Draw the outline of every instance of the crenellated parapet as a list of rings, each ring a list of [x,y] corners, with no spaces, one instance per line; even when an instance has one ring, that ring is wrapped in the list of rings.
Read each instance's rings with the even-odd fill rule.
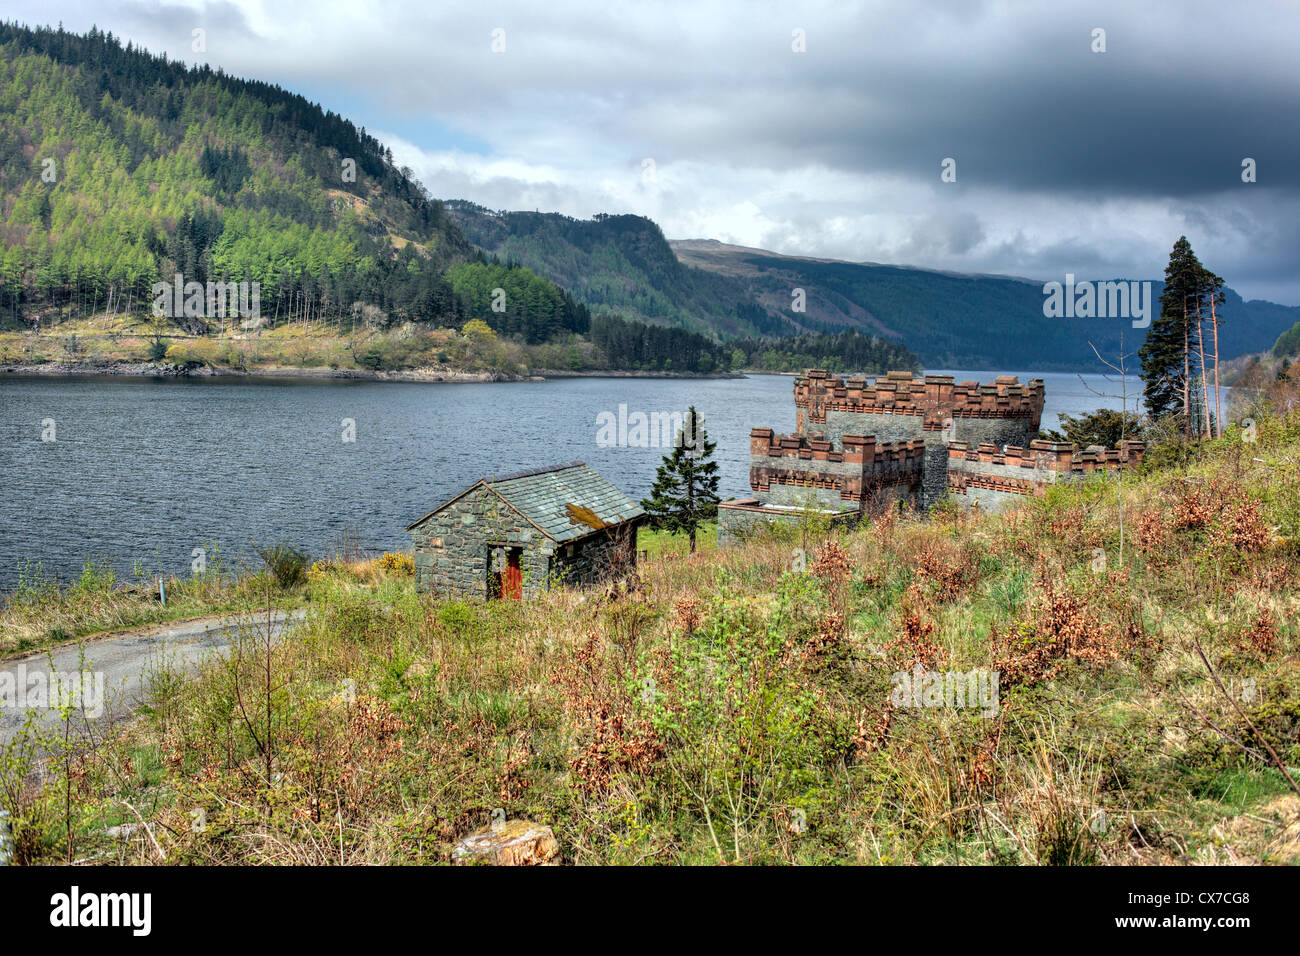
[[[920,428],[926,431],[943,431],[951,419],[1023,419],[1031,433],[1039,428],[1044,401],[1044,383],[1038,378],[1023,384],[1014,376],[998,376],[993,383],[956,382],[951,375],[926,375],[919,378],[908,372],[892,372],[872,380],[862,377],[846,379],[813,368],[796,379],[794,389],[798,428],[801,433],[810,434],[826,423],[828,411],[856,415],[897,415],[920,419]]]
[[[812,488],[818,501],[843,507],[843,501],[861,505],[881,489],[894,486],[915,490],[919,485],[924,469],[925,445],[922,440],[879,442],[872,436],[844,436],[838,449],[829,441],[806,438],[802,435],[780,435],[767,428],[756,428],[751,431],[750,484],[752,489],[778,503],[798,504]]]
[[[1145,443],[1130,439],[1111,449],[1094,446],[1079,450],[1074,444],[1035,440],[1027,447],[952,442],[947,445],[948,462],[947,487],[950,492],[965,495],[975,488],[1005,494],[1040,495],[1053,483],[1081,480],[1096,472],[1112,471],[1136,466],[1141,460]]]

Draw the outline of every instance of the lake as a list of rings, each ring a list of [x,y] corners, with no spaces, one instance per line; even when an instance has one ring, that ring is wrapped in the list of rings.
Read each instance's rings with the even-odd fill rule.
[[[665,448],[602,447],[597,441],[597,417],[604,412],[680,413],[694,403],[718,448],[723,498],[748,493],[748,434],[754,425],[792,432],[795,420],[791,376],[756,375],[741,379],[577,378],[532,383],[440,384],[280,379],[132,379],[112,377],[0,377],[0,592],[16,588],[21,561],[41,561],[46,572],[66,581],[90,558],[106,560],[126,579],[138,561],[149,572],[187,573],[196,547],[250,556],[251,544],[286,540],[317,556],[332,550],[349,531],[370,551],[410,548],[404,527],[482,476],[583,459],[634,498],[647,494]],[[1088,391],[1116,392],[1099,375],[1041,374],[1047,388],[1043,427],[1057,427],[1057,417],[1121,404]],[[962,380],[991,381],[996,372],[935,370]],[[1129,380],[1129,403],[1140,393],[1140,381]],[[347,441],[345,418],[354,424],[354,440]],[[49,419],[54,441],[41,440]]]

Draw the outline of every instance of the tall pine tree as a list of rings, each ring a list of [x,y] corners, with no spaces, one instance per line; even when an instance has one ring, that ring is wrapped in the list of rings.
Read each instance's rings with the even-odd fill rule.
[[[653,526],[675,532],[685,531],[689,537],[691,554],[696,551],[696,536],[699,525],[717,517],[719,474],[719,465],[712,459],[717,443],[709,441],[703,423],[695,408],[691,406],[676,437],[672,453],[664,456],[649,498],[642,500],[641,505],[649,515]]]
[[[1187,238],[1183,236],[1174,244],[1166,270],[1159,317],[1154,321],[1139,352],[1141,362],[1146,410],[1154,420],[1173,414],[1177,415],[1185,429],[1189,427],[1192,402],[1193,372],[1193,349],[1199,346],[1200,327],[1197,318],[1200,308],[1213,299],[1217,303],[1223,303],[1223,280],[1205,268],[1194,253]]]

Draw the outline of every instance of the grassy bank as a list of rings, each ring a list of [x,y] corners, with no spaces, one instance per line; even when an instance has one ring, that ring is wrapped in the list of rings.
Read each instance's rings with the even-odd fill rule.
[[[243,611],[254,605],[263,610],[268,596],[276,609],[299,607],[311,599],[310,583],[328,570],[344,571],[359,581],[373,583],[385,574],[409,571],[410,556],[390,554],[368,559],[349,546],[347,558],[336,555],[309,565],[307,555],[283,545],[263,549],[265,567],[258,570],[226,568],[218,544],[208,546],[214,562],[204,571],[185,578],[139,572],[132,582],[121,582],[107,563],[87,560],[78,579],[62,586],[37,563],[27,562],[20,566],[19,585],[13,593],[0,597],[0,658],[42,649],[59,644],[141,626]],[[161,576],[166,600],[162,601],[157,582]]]
[[[77,580],[63,587],[43,573],[38,565],[26,565],[21,573],[19,587],[0,602],[0,658],[118,630],[224,612],[232,612],[247,605],[254,595],[262,593],[260,578],[252,577],[229,578],[218,574],[204,574],[189,579],[165,578],[166,603],[161,602],[156,581],[145,580],[124,586],[107,566],[88,561]],[[277,606],[286,606],[302,602],[302,590],[277,592]]]
[[[482,321],[472,321],[459,330],[403,322],[386,328],[349,327],[348,323],[289,324],[246,330],[234,325],[199,336],[148,319],[105,315],[66,320],[35,330],[0,321],[0,369],[25,373],[283,375],[362,377],[376,376],[410,380],[449,381],[521,380],[534,374],[566,376],[613,374],[688,377],[734,374],[719,370],[706,374],[660,369],[622,368],[587,337],[572,335],[535,345],[500,337]]]
[[[405,324],[387,330],[292,324],[249,330],[231,328],[198,337],[175,327],[125,315],[103,315],[65,321],[40,331],[0,328],[0,366],[17,367],[66,366],[89,368],[155,362],[182,367],[189,365],[219,372],[268,373],[283,369],[353,372],[409,371],[418,369],[448,375],[483,373],[513,376],[526,375],[530,365],[547,358],[564,358],[568,352],[558,346],[548,352],[544,346],[529,347],[499,339],[491,330],[470,333]]]
[[[567,863],[1153,864],[1300,862],[1300,801],[1288,780],[1300,764],[1300,556],[1300,417],[1260,419],[1253,444],[1236,431],[1194,451],[1184,464],[1054,492],[997,516],[888,517],[799,551],[797,542],[769,537],[691,559],[659,540],[633,588],[553,591],[529,604],[439,602],[417,594],[404,568],[317,567],[303,590],[309,613],[296,634],[268,649],[252,612],[274,587],[247,596],[248,628],[231,657],[190,682],[160,671],[145,712],[92,750],[53,760],[41,789],[15,785],[29,770],[14,747],[6,754],[0,791],[15,820],[25,862],[83,859],[107,863],[446,863],[456,840],[501,813],[552,825]],[[994,707],[916,706],[898,698],[896,674],[913,670],[998,672]]]
[[[638,532],[637,548],[652,560],[672,556],[683,557],[689,554],[689,541],[685,535],[669,533],[645,527]],[[709,555],[717,550],[717,522],[709,522],[698,528],[696,546],[700,555]]]

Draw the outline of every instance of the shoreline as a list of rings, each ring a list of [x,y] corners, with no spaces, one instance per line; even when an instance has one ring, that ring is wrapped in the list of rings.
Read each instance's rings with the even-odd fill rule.
[[[424,368],[397,370],[346,369],[293,366],[265,366],[249,369],[209,366],[196,363],[145,362],[78,363],[58,362],[6,365],[0,366],[0,376],[41,378],[86,376],[175,379],[301,379],[376,381],[415,383],[460,384],[542,382],[551,379],[580,378],[622,378],[713,379],[744,378],[745,372],[704,373],[622,370],[602,370],[580,371],[539,369],[528,374]]]

